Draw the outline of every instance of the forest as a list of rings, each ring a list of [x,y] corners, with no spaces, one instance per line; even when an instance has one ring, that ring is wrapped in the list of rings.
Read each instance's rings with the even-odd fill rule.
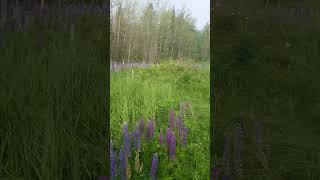
[[[169,5],[164,1],[148,1],[126,0],[112,0],[111,3],[110,22],[111,28],[110,32],[111,44],[111,60],[121,62],[156,62],[162,59],[181,59],[186,58],[198,60],[209,60],[210,48],[210,25],[209,21],[201,31],[195,28],[195,20],[188,9],[186,8],[179,9]]]

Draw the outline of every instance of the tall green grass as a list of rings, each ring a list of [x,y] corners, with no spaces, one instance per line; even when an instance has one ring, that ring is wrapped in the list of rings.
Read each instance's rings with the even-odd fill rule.
[[[49,27],[32,27],[29,31],[21,33],[11,32],[6,33],[6,39],[0,51],[0,163],[0,179],[82,179],[95,179],[99,176],[107,173],[106,162],[106,134],[107,120],[104,116],[106,101],[106,64],[107,31],[103,25],[102,20],[87,17],[80,19],[76,25],[74,41],[70,41],[68,32],[58,28]]]
[[[118,155],[122,142],[122,126],[124,122],[129,122],[129,130],[132,130],[141,117],[147,119],[154,118],[156,130],[155,136],[151,143],[142,142],[142,154],[139,155],[144,165],[142,174],[134,173],[134,162],[131,160],[131,172],[133,172],[133,179],[148,179],[151,165],[152,153],[159,153],[159,162],[157,176],[158,179],[209,179],[209,129],[210,125],[209,120],[209,111],[210,101],[209,94],[210,81],[208,64],[202,68],[196,68],[193,66],[194,62],[176,62],[170,61],[158,64],[148,68],[136,68],[112,73],[110,86],[111,90],[110,109],[110,117],[111,139]],[[192,107],[188,112],[184,122],[188,129],[188,142],[186,148],[178,147],[176,161],[170,162],[167,151],[158,145],[160,127],[165,134],[166,127],[168,127],[169,113],[170,108],[174,108],[177,114],[179,110],[181,101],[192,100]]]
[[[263,132],[269,171],[263,171],[261,164],[256,161],[261,157],[256,157],[255,148],[245,139],[243,163],[244,179],[319,179],[320,169],[320,146],[317,142],[320,137],[319,124],[319,71],[319,36],[318,32],[319,23],[301,22],[295,24],[274,22],[261,16],[249,16],[248,28],[244,31],[240,29],[244,23],[240,17],[231,17],[216,15],[215,31],[213,31],[213,44],[211,57],[214,57],[213,79],[215,86],[215,140],[215,152],[218,158],[214,161],[220,167],[223,154],[223,137],[225,133],[231,131],[236,118],[245,122],[248,127],[246,133],[252,133],[251,125],[255,121],[261,121],[264,128]],[[259,20],[254,22],[252,18]],[[265,13],[269,13],[267,8]]]

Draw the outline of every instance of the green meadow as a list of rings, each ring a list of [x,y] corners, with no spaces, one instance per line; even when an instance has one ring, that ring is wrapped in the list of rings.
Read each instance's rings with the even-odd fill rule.
[[[134,154],[128,159],[131,169],[131,179],[150,179],[149,175],[152,161],[152,154],[157,153],[159,157],[159,162],[157,172],[157,179],[209,179],[210,144],[209,135],[210,121],[209,123],[210,109],[210,89],[209,63],[205,63],[200,66],[193,61],[168,61],[156,64],[149,67],[139,67],[115,72],[111,73],[110,90],[110,125],[111,133],[110,137],[118,158],[122,140],[122,126],[124,122],[128,122],[129,130],[131,132],[142,116],[146,120],[151,119],[155,119],[155,133],[153,138],[150,142],[146,142],[142,137],[141,146],[140,160],[143,165],[142,171],[139,173],[134,170]],[[176,151],[176,158],[171,161],[165,147],[159,145],[159,138],[160,128],[164,133],[169,123],[169,111],[172,107],[175,111],[175,117],[179,114],[180,108],[180,102],[191,101],[192,105],[187,110],[186,116],[183,117],[184,124],[188,128],[187,145],[184,147],[178,145]]]

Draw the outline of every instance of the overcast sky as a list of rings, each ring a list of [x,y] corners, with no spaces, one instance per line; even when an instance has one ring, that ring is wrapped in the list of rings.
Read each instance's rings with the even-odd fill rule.
[[[169,2],[175,6],[175,8],[181,9],[184,6],[191,11],[192,15],[196,20],[196,26],[198,30],[201,30],[205,24],[209,21],[210,21],[210,0],[168,0]]]

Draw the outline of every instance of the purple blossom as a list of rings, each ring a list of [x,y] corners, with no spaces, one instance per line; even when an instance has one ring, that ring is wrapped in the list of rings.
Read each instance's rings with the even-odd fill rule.
[[[169,149],[170,153],[169,151],[170,155],[170,159],[173,160],[175,156],[176,152],[176,137],[174,133],[172,131],[170,141],[170,147]]]
[[[166,143],[168,147],[170,147],[171,133],[171,132],[170,128],[167,128],[166,133]]]
[[[116,158],[116,154],[113,149],[112,142],[110,142],[110,176],[111,180],[113,180],[115,177],[115,166]]]
[[[120,174],[122,179],[127,179],[126,175],[127,169],[127,156],[125,148],[122,145],[122,149],[121,147],[119,155],[120,165]]]
[[[187,137],[188,129],[185,127],[183,127],[182,130],[182,136],[181,143],[184,147],[187,143]]]
[[[150,173],[150,178],[153,180],[157,179],[156,178],[156,174],[158,163],[158,155],[155,153],[153,156],[152,161],[152,165]]]
[[[163,136],[162,129],[160,130],[159,139],[159,144],[162,145],[163,145]]]
[[[146,139],[148,140],[152,139],[154,134],[155,128],[154,121],[150,120],[147,125],[146,135]]]
[[[124,147],[128,156],[131,156],[131,147],[132,135],[133,134],[129,133],[128,127],[128,123],[125,123],[123,127],[123,139]]]
[[[169,122],[169,126],[171,130],[174,130],[174,111],[172,110],[170,110]]]
[[[138,149],[141,147],[141,135],[139,127],[136,127],[133,133],[133,136],[134,144],[137,150]]]

